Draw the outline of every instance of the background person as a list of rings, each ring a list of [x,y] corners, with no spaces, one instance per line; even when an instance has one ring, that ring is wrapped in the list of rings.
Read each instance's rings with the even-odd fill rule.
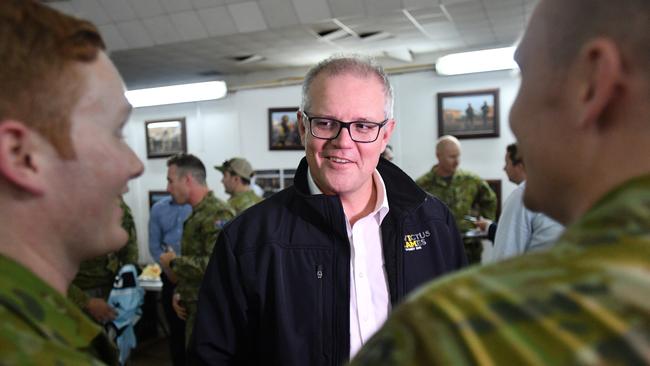
[[[489,226],[496,226],[495,231],[494,246],[487,256],[483,255],[483,263],[493,262],[529,252],[545,250],[551,247],[564,230],[563,226],[552,219],[541,213],[533,212],[525,208],[523,202],[526,174],[523,160],[516,144],[512,144],[507,147],[504,169],[510,181],[519,185],[506,200],[497,227],[496,222]]]
[[[160,264],[160,256],[165,252],[172,251],[178,255],[182,255],[181,248],[181,241],[183,230],[183,224],[192,211],[192,206],[188,204],[177,204],[171,196],[163,198],[154,204],[150,210],[149,229],[149,250],[153,259]],[[169,329],[169,346],[173,365],[178,366],[186,364],[185,357],[185,321],[178,317],[172,306],[172,299],[176,287],[164,271],[160,275],[163,284],[161,295],[162,306]]]
[[[452,211],[459,231],[464,237],[464,245],[469,263],[480,263],[483,246],[480,239],[466,236],[468,232],[474,228],[474,224],[464,218],[465,216],[482,217],[494,220],[496,215],[497,201],[496,195],[485,181],[473,173],[458,169],[460,163],[461,145],[457,138],[446,134],[438,139],[436,146],[436,155],[438,162],[429,172],[415,181],[424,190],[445,203]]]
[[[256,203],[260,202],[263,199],[253,191],[250,184],[254,171],[250,163],[244,158],[236,157],[225,161],[221,166],[215,166],[216,169],[223,173],[222,183],[226,192],[230,195],[228,203],[235,211],[237,215]]]
[[[67,292],[68,298],[93,317],[96,322],[102,324],[115,319],[117,312],[107,302],[115,277],[123,266],[127,264],[132,264],[137,267],[138,257],[137,235],[134,221],[129,206],[121,198],[120,203],[123,212],[122,221],[122,227],[128,232],[128,240],[126,245],[116,252],[111,253],[82,262],[74,279]]]
[[[177,204],[191,204],[192,212],[184,222],[180,256],[172,251],[163,252],[160,257],[160,263],[163,270],[176,285],[175,293],[171,302],[175,311],[180,318],[186,321],[185,336],[185,346],[189,340],[192,333],[196,312],[196,304],[200,285],[217,237],[225,223],[234,217],[234,210],[226,203],[216,198],[207,185],[205,167],[199,158],[191,154],[180,154],[172,157],[167,161],[168,171],[167,177],[168,183],[167,189]]]

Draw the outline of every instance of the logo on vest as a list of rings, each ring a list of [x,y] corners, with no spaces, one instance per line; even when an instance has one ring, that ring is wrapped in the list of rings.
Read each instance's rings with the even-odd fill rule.
[[[426,231],[414,234],[408,234],[404,236],[404,247],[405,251],[410,251],[421,250],[427,243],[425,238],[427,238],[430,236],[430,232],[428,230]]]

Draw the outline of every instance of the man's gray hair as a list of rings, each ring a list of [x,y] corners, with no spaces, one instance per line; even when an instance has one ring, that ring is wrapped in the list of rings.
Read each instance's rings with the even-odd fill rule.
[[[383,85],[385,97],[384,116],[387,120],[393,117],[393,89],[387,76],[382,67],[371,58],[358,55],[351,55],[345,56],[337,55],[322,61],[308,71],[303,82],[302,91],[302,100],[300,109],[303,113],[307,111],[311,108],[310,91],[311,85],[316,77],[322,73],[331,76],[346,74],[351,74],[366,77],[375,75]]]

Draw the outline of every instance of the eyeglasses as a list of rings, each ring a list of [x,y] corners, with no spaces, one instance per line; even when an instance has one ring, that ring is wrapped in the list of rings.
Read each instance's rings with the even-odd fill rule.
[[[346,128],[352,140],[361,143],[370,143],[376,141],[379,135],[380,130],[388,121],[388,119],[378,123],[365,121],[359,121],[343,122],[335,119],[323,117],[314,117],[310,116],[305,112],[301,112],[309,122],[311,136],[321,139],[330,140],[336,139],[339,135],[342,128]]]

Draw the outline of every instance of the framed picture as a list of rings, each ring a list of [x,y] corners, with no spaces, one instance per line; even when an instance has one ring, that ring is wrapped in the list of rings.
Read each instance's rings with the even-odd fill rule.
[[[157,202],[163,198],[164,198],[172,195],[169,192],[165,191],[149,191],[149,208],[151,209],[152,206]]]
[[[452,135],[460,139],[467,138],[476,138],[499,137],[499,90],[496,89],[448,93],[437,93],[438,119],[438,132],[439,136],[448,135]]]
[[[255,183],[263,189],[264,193],[263,197],[266,198],[282,189],[281,182],[281,174],[279,169],[269,169],[265,170],[255,170]]]
[[[298,127],[297,113],[298,107],[289,107],[285,108],[271,108],[268,110],[269,130],[269,150],[303,150],[304,148],[301,142]]]
[[[187,153],[186,140],[185,117],[178,118],[162,120],[146,121],[145,122],[147,153],[147,158],[162,158],[171,156],[180,153]]]

